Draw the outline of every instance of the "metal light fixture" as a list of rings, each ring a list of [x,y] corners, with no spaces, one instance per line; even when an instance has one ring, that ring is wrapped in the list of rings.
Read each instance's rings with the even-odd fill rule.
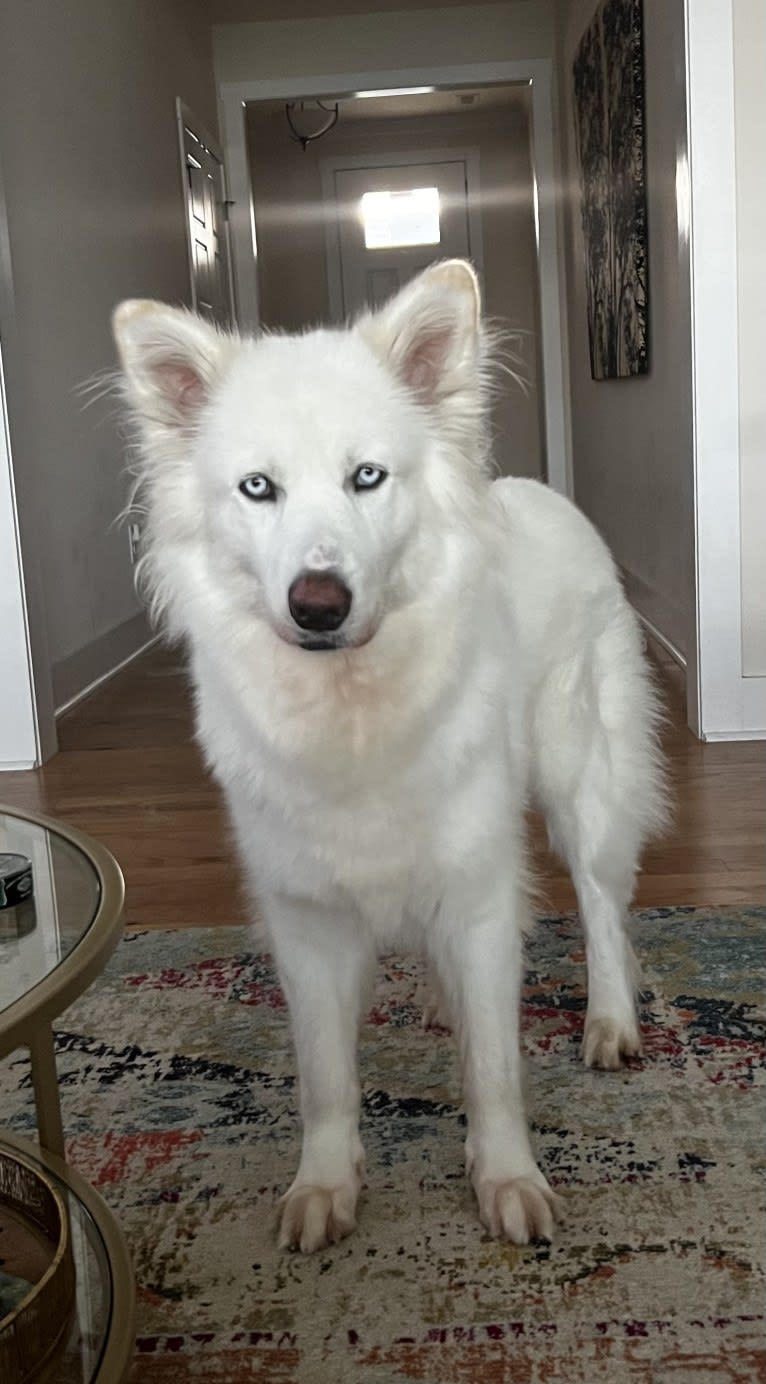
[[[325,135],[338,123],[339,115],[339,103],[335,102],[333,107],[329,108],[318,98],[313,104],[329,117],[320,128],[304,134],[297,128],[293,118],[298,104],[302,115],[306,108],[306,101],[285,103],[285,114],[291,137],[300,144],[305,153],[309,143],[316,141]]]

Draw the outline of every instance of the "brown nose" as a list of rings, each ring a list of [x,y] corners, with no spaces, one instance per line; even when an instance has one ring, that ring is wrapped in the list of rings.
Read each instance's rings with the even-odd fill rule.
[[[309,571],[301,574],[291,585],[288,595],[289,610],[297,625],[306,630],[317,631],[334,631],[340,628],[348,615],[352,601],[352,594],[339,577],[330,573]]]

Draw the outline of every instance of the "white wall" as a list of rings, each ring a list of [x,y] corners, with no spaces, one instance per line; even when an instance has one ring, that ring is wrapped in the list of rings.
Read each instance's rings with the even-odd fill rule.
[[[742,655],[744,677],[766,676],[766,391],[764,387],[763,328],[766,316],[766,181],[764,163],[766,145],[766,7],[763,0],[734,0],[735,139],[736,145],[739,344],[742,627]]]
[[[352,159],[367,153],[392,154],[421,149],[476,148],[479,154],[479,192],[477,203],[482,221],[485,299],[487,313],[519,331],[518,348],[523,355],[521,372],[530,384],[527,394],[517,382],[505,380],[492,413],[496,460],[503,473],[539,477],[543,474],[538,373],[539,319],[533,185],[531,161],[529,88],[522,87],[513,103],[499,108],[443,114],[421,114],[416,118],[355,119],[347,107],[364,103],[346,103],[337,127],[304,152],[290,136],[282,108],[252,106],[247,109],[258,251],[259,301],[263,326],[299,330],[329,319],[325,226],[320,163],[324,157]]]
[[[676,188],[677,164],[685,136],[683,6],[663,0],[644,0],[646,171],[648,205],[650,374],[625,380],[592,381],[590,372],[579,176],[574,139],[572,65],[577,46],[597,7],[596,0],[559,0],[557,19],[564,186],[574,497],[604,535],[624,572],[630,598],[682,655],[689,649],[694,618],[692,455],[691,345],[688,283],[680,272]]]
[[[280,79],[339,72],[428,67],[435,65],[549,57],[553,50],[553,20],[551,0],[516,0],[512,3],[452,6],[444,9],[401,10],[397,12],[354,14],[213,26],[216,77],[221,84],[276,78]]]
[[[182,300],[189,295],[174,100],[180,94],[209,126],[217,124],[210,30],[204,0],[81,0],[75,5],[26,0],[24,4],[0,6],[0,122],[15,323],[8,396],[23,544],[40,564],[47,608],[47,634],[58,703],[144,642],[149,632],[135,596],[126,534],[111,527],[124,502],[123,451],[109,405],[84,410],[77,388],[95,372],[115,364],[108,324],[111,309],[122,297],[136,295]]]

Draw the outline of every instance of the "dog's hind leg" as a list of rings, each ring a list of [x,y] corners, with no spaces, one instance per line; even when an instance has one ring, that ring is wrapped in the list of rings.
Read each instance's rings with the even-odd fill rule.
[[[621,868],[600,872],[593,861],[586,859],[582,867],[571,866],[585,929],[588,971],[588,1004],[581,1052],[586,1066],[615,1070],[621,1067],[625,1058],[639,1055],[642,1047],[636,1004],[638,968],[625,928],[627,910],[633,886],[634,865],[624,858]]]
[[[566,668],[542,688],[535,711],[535,789],[547,818],[551,842],[568,862],[578,898],[586,939],[588,998],[582,1053],[586,1066],[619,1069],[624,1058],[639,1054],[641,1047],[636,1001],[638,970],[625,928],[642,846],[649,835],[663,825],[664,797],[656,739],[657,703],[644,663],[639,634],[631,611],[618,608],[615,619],[602,631],[591,648],[571,659]]]
[[[281,899],[266,906],[271,943],[288,1003],[298,1066],[303,1134],[301,1161],[296,1177],[281,1202],[279,1246],[309,1252],[340,1240],[354,1229],[356,1203],[365,1167],[358,1127],[360,1095],[356,1058],[356,1047],[361,1011],[374,961],[373,941],[353,920],[341,918],[323,907]]]

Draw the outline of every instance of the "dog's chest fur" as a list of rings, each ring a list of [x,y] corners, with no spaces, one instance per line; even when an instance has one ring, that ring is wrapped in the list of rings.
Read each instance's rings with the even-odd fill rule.
[[[280,722],[280,704],[261,686],[250,701],[227,680],[225,663],[195,660],[198,695],[198,734],[209,762],[228,799],[242,857],[260,892],[282,892],[339,904],[351,902],[387,935],[411,912],[421,917],[436,905],[445,873],[476,867],[498,847],[494,835],[512,836],[513,802],[523,798],[518,781],[525,771],[513,748],[511,715],[490,641],[483,640],[449,697],[441,699],[433,713],[414,714],[406,681],[401,684],[398,718],[393,704],[386,719],[375,723],[376,707],[338,705],[335,719],[323,705],[323,717],[313,736],[308,722],[295,754],[286,753],[273,722]],[[357,749],[348,741],[349,724],[364,723],[366,715],[373,719],[372,733],[360,735]],[[420,669],[421,694],[430,671],[425,660]]]

